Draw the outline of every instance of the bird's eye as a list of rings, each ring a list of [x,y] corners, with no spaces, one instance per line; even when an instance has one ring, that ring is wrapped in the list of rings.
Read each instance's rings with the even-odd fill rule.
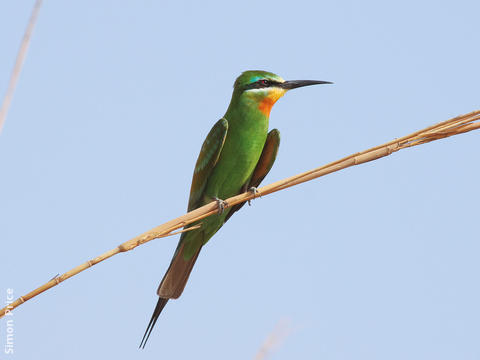
[[[262,80],[260,80],[260,84],[263,86],[269,86],[269,81],[264,79]]]

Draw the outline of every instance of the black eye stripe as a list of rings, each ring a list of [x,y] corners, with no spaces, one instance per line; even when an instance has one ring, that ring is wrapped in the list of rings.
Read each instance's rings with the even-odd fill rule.
[[[257,81],[249,84],[245,86],[245,90],[254,89],[266,88],[275,86],[275,85],[279,84],[279,82],[272,80],[265,79],[261,79]]]

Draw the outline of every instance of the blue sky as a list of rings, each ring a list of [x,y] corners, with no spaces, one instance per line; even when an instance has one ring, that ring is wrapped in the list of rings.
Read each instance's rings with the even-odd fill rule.
[[[44,2],[0,143],[0,237],[2,244],[0,299],[3,303],[11,287],[17,298],[52,278],[136,235],[185,212],[194,163],[204,137],[228,107],[234,79],[245,69],[266,69],[289,79],[315,79],[333,81],[336,85],[302,88],[287,94],[272,109],[270,126],[280,129],[282,140],[277,160],[265,184],[293,175],[480,107],[479,92],[478,1],[431,1],[243,2],[127,1]],[[272,355],[271,359],[479,359],[480,315],[478,208],[479,201],[478,133],[474,132],[406,150],[255,201],[236,215],[204,248],[182,298],[167,305],[144,351],[136,350],[156,301],[155,291],[173,253],[178,238],[162,238],[104,262],[19,307],[14,313],[14,355],[1,355],[11,359],[167,358],[251,359],[277,323],[287,318],[293,331]],[[0,94],[4,92],[34,1],[14,1],[0,4]],[[6,322],[0,321],[0,343],[5,344]]]

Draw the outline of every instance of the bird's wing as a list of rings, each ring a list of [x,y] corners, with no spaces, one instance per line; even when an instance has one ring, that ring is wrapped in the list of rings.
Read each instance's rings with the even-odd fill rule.
[[[198,207],[207,183],[210,174],[217,162],[221,153],[225,140],[228,128],[228,121],[224,118],[222,118],[213,126],[206,138],[201,148],[200,153],[195,166],[190,193],[188,208],[188,212]]]
[[[258,187],[263,180],[271,169],[275,161],[279,147],[280,141],[280,133],[277,129],[273,129],[268,133],[267,137],[262,153],[250,179],[242,188],[242,192],[246,191],[252,187]],[[242,203],[232,207],[232,208],[226,217],[225,222],[237,211],[246,203]]]
[[[203,241],[203,231],[184,232],[181,237],[169,267],[160,284],[157,291],[159,298],[156,306],[139,347],[144,347],[152,331],[154,326],[164,307],[170,298],[178,298],[181,294],[185,286],[191,271],[200,251]],[[226,119],[222,118],[212,127],[203,144],[194,170],[188,206],[188,212],[199,206],[209,177],[218,160],[225,141],[228,128],[228,123]],[[195,241],[197,247],[191,254],[187,260],[184,256],[186,237],[188,236],[196,238],[190,241]]]

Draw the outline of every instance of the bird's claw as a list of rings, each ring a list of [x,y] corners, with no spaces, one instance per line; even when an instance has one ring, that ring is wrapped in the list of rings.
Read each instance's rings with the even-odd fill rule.
[[[251,187],[250,186],[249,191],[253,193],[254,197],[252,198],[254,199],[258,196],[256,195],[261,196],[257,194],[261,194],[260,193],[256,187]],[[251,206],[251,200],[248,200],[248,205]]]
[[[214,199],[217,203],[218,209],[218,214],[221,215],[224,211],[226,206],[228,205],[227,202],[217,197],[214,197]]]

